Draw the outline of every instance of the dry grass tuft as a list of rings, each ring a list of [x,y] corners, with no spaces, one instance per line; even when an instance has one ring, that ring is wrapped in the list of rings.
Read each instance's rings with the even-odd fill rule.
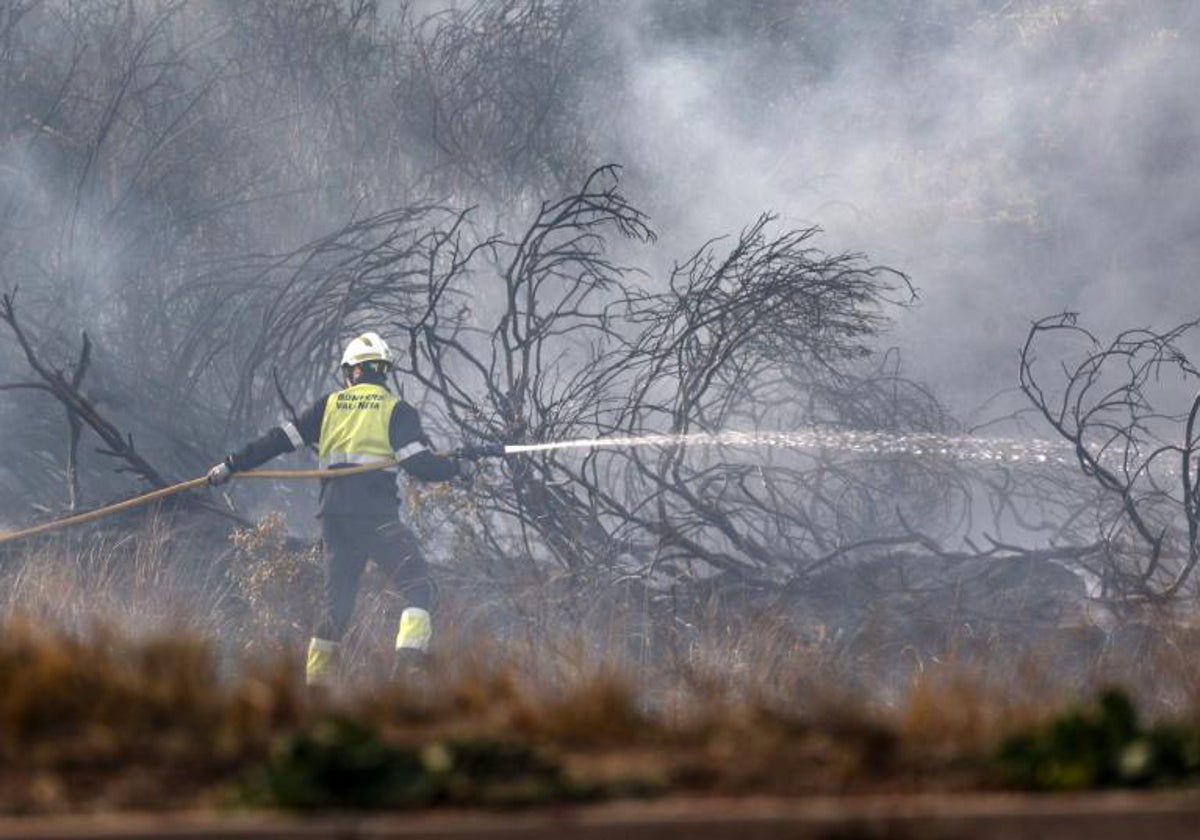
[[[84,636],[42,629],[19,619],[7,622],[0,637],[0,753],[3,757],[0,789],[5,811],[15,811],[113,807],[168,807],[201,801],[243,766],[261,759],[277,731],[301,724],[306,706],[289,668],[281,665],[244,668],[235,680],[221,679],[211,646],[184,633],[132,643],[111,628],[97,627]]]

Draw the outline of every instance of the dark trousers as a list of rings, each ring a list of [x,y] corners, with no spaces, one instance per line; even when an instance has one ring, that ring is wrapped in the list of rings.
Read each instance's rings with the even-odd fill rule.
[[[368,559],[372,559],[405,596],[409,606],[431,609],[434,590],[428,572],[428,567],[415,536],[409,528],[399,521],[392,521],[381,525],[377,519],[327,514],[321,518],[324,543],[324,596],[321,616],[314,634],[319,638],[334,641],[340,641],[351,619],[361,577]]]

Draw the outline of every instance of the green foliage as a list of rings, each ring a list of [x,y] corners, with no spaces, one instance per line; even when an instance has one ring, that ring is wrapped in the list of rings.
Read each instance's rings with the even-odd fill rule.
[[[1200,778],[1200,727],[1192,725],[1161,725],[1145,728],[1140,724],[1134,704],[1123,691],[1111,689],[1102,693],[1094,707],[1069,709],[1043,726],[1006,738],[997,756],[1001,774],[1008,783],[1033,790],[1064,791],[1100,788],[1164,786],[1196,783]]]
[[[589,797],[599,793],[599,788],[570,781],[557,764],[550,762],[525,744],[484,738],[438,742],[419,747],[388,744],[376,729],[360,720],[339,715],[282,740],[263,769],[244,787],[243,794],[249,803],[293,810],[413,808],[447,803],[510,806]]]

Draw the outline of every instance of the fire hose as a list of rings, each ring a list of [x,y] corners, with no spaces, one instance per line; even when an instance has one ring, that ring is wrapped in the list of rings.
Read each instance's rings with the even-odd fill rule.
[[[144,494],[89,511],[16,531],[0,531],[0,545],[26,538],[89,522],[163,499],[208,484],[207,475],[148,492]],[[335,469],[299,470],[257,470],[231,473],[233,478],[284,480],[315,479],[337,479],[398,466],[397,460],[383,460],[378,462]],[[485,444],[477,446],[463,447],[445,455],[462,459],[473,460],[484,457],[503,456],[506,448],[498,444]]]

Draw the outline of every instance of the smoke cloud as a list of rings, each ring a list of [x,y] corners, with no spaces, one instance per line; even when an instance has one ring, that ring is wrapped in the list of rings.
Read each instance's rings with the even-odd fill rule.
[[[979,2],[636,4],[619,32],[629,88],[610,140],[643,179],[665,242],[681,245],[737,230],[764,209],[779,213],[787,224],[822,226],[827,248],[859,251],[911,274],[921,296],[917,306],[899,316],[893,340],[902,348],[912,375],[930,382],[953,407],[964,412],[1016,381],[1016,353],[1033,318],[1073,309],[1100,334],[1140,325],[1164,328],[1198,315],[1191,289],[1198,252],[1200,167],[1199,30],[1195,4],[1165,0],[1137,3],[1098,1],[1085,3]]]

